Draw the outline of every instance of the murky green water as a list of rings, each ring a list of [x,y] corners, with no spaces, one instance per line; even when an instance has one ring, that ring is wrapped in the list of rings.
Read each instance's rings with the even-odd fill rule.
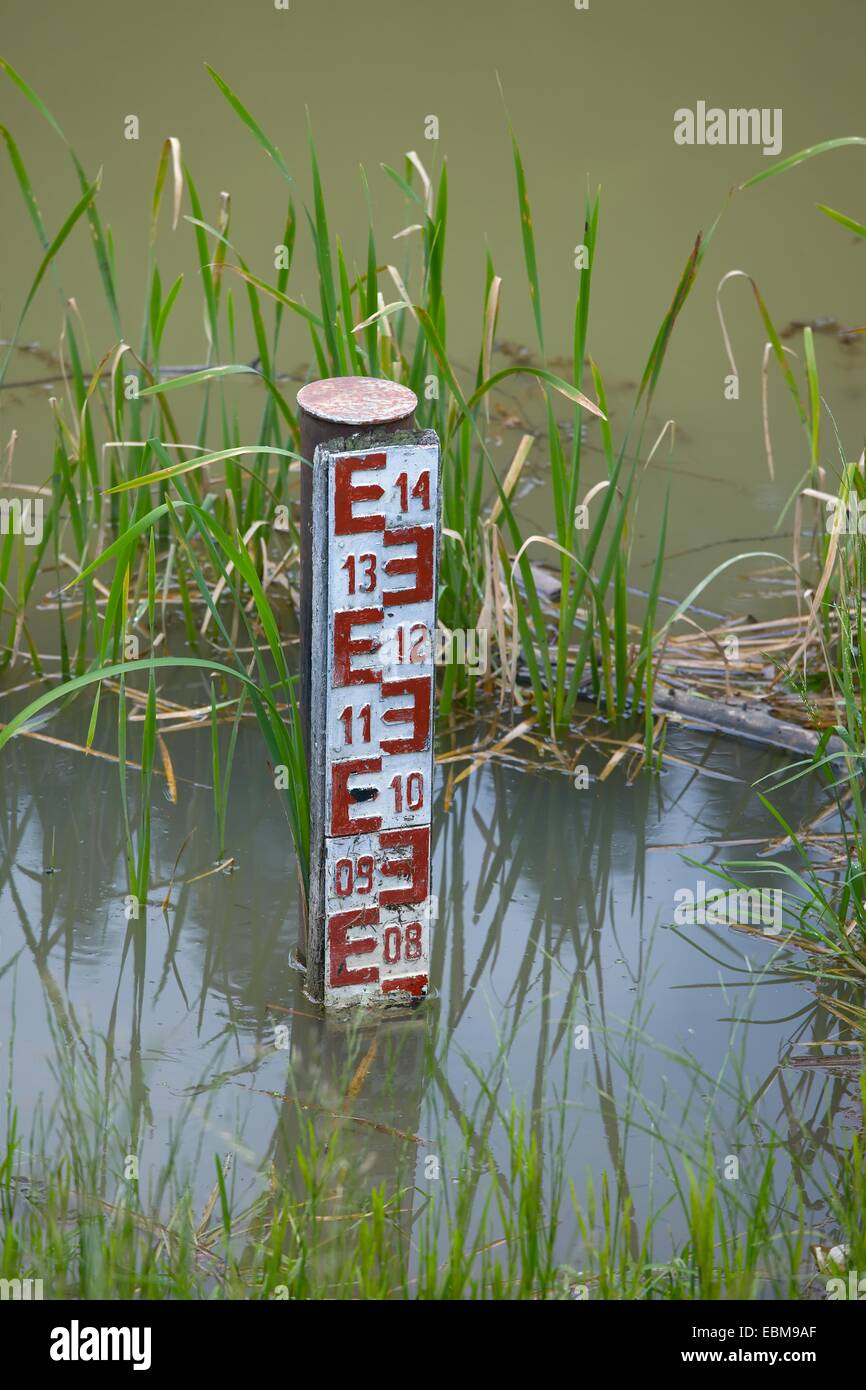
[[[771,947],[713,927],[671,932],[673,892],[701,876],[682,856],[713,860],[755,852],[712,847],[770,833],[750,784],[782,760],[678,731],[667,746],[689,763],[629,786],[620,774],[579,793],[567,777],[488,765],[458,787],[446,812],[439,780],[434,879],[441,906],[433,940],[434,999],[415,1020],[353,1037],[316,1017],[287,961],[296,932],[294,863],[255,732],[243,731],[226,833],[234,871],[203,876],[214,862],[208,732],[171,735],[178,804],[155,792],[153,900],[143,924],[126,920],[123,836],[114,766],[50,744],[20,738],[0,768],[0,1011],[15,1020],[15,1098],[26,1124],[42,1091],[51,1096],[54,1049],[91,1030],[108,1039],[129,1088],[144,1160],[159,1165],[169,1124],[193,1098],[198,1138],[210,1152],[236,1147],[242,1183],[273,1150],[288,1067],[321,1126],[357,1127],[359,1159],[374,1176],[407,1169],[418,1190],[452,1178],[462,1116],[475,1111],[478,1070],[499,1067],[500,1100],[514,1093],[540,1117],[560,1100],[566,1105],[569,1175],[616,1170],[644,1211],[650,1204],[652,1135],[639,1129],[623,1148],[629,1097],[621,1036],[630,1017],[645,1028],[640,1089],[651,1112],[697,1143],[709,1089],[663,1051],[686,1052],[714,1076],[734,1037],[760,1124],[787,1129],[792,1113],[808,1119],[818,1155],[852,1100],[848,1082],[790,1066],[791,1045],[838,1031],[800,986],[774,977],[755,983]],[[768,162],[756,148],[679,148],[673,141],[673,110],[698,102],[783,108],[784,153],[862,128],[861,66],[866,16],[856,0],[793,7],[781,0],[699,9],[684,2],[525,6],[385,3],[255,6],[71,3],[51,12],[6,0],[2,49],[49,103],[90,172],[103,166],[103,214],[113,228],[127,337],[138,340],[150,191],[162,139],[177,135],[211,218],[221,189],[232,193],[232,237],[255,272],[270,277],[286,191],[206,76],[206,59],[241,93],[297,174],[299,200],[308,196],[304,106],[315,129],[332,219],[351,261],[365,258],[366,214],[357,165],[368,169],[381,243],[402,267],[405,208],[378,166],[414,149],[433,170],[447,157],[451,187],[447,281],[450,343],[457,361],[474,362],[480,332],[485,244],[504,279],[501,338],[532,344],[506,123],[494,76],[498,70],[524,154],[541,257],[549,356],[567,350],[585,181],[603,185],[601,250],[594,274],[591,349],[609,382],[615,429],[622,425],[652,340],[696,233],[710,226],[729,189]],[[677,441],[658,453],[646,477],[635,541],[639,565],[654,555],[666,482],[673,490],[664,592],[676,598],[724,557],[746,547],[788,551],[788,539],[767,539],[808,458],[778,377],[769,388],[777,478],[769,481],[762,442],[760,368],[764,335],[745,281],[728,284],[724,304],[741,374],[740,401],[724,400],[725,357],[714,298],[719,279],[734,267],[754,274],[778,325],[832,315],[843,327],[866,323],[865,248],[814,210],[819,202],[862,217],[860,151],[844,150],[739,196],[728,207],[670,351],[646,441],[674,416]],[[27,161],[48,227],[58,227],[78,195],[56,138],[4,80],[0,108]],[[860,447],[866,346],[829,333],[816,336],[822,386],[849,457]],[[50,384],[1,393],[0,443],[16,428],[15,480],[41,481],[50,472]],[[161,234],[162,283],[187,273],[164,360],[193,364],[206,358],[190,226]],[[0,298],[7,328],[40,255],[7,163],[0,168],[4,241]],[[95,361],[113,342],[84,234],[63,250],[60,279],[82,310]],[[778,592],[751,568],[727,574],[703,600],[725,614],[777,612]],[[523,424],[541,419],[531,390],[503,397],[497,456],[506,467]],[[46,284],[26,322],[24,338],[55,350],[61,308]],[[746,1124],[735,1100],[712,1101],[719,1155]],[[301,227],[293,293],[315,293],[310,250]],[[44,729],[52,737],[82,742],[87,716],[74,709]],[[285,338],[280,369],[303,370],[308,345],[294,329]],[[525,521],[550,526],[541,485],[520,500]],[[37,355],[17,354],[10,380],[53,373]],[[540,434],[526,478],[544,479],[548,457]],[[347,1104],[345,1081],[367,1057],[362,1085]],[[167,911],[157,906],[188,835]],[[139,116],[141,140],[124,140],[124,117]],[[440,140],[424,141],[425,117],[439,116]],[[442,1177],[425,1177],[424,1157],[440,1157]],[[575,1047],[574,1026],[588,1023],[590,1046]],[[586,486],[604,470],[591,447]],[[827,423],[825,463],[838,467]],[[209,1157],[198,1195],[213,1183]]]

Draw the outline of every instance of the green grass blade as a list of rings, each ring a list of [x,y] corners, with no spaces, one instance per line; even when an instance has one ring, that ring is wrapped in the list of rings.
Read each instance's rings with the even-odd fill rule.
[[[262,149],[273,161],[282,175],[291,186],[295,182],[286,165],[280,152],[267,136],[259,124],[244,105],[236,94],[211,66],[205,62],[206,70],[232,108],[251,132]]]
[[[824,214],[861,238],[866,238],[866,226],[852,218],[833,209],[823,204],[817,204],[818,209]]]
[[[738,186],[739,192],[752,187],[776,175],[781,174],[807,160],[829,151],[851,145],[866,145],[866,137],[851,136],[831,139],[804,149],[763,170]]]

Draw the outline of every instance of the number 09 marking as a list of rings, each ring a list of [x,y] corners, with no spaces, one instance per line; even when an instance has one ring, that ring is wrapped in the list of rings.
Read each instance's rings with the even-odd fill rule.
[[[350,857],[337,860],[335,867],[335,893],[341,897],[349,897],[353,892],[364,894],[371,892],[373,885],[374,861],[372,856],[359,856],[356,865]]]

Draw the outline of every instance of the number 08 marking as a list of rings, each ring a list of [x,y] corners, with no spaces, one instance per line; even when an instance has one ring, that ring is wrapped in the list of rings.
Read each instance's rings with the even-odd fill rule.
[[[421,931],[421,924],[416,922],[408,924],[401,934],[400,926],[390,926],[385,930],[383,940],[383,956],[386,964],[393,964],[399,962],[401,957],[407,961],[414,961],[420,959],[422,950]]]

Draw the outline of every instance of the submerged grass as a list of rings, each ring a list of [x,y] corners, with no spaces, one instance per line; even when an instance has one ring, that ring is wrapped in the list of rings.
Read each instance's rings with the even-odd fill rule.
[[[783,1137],[750,1125],[757,1158],[732,1181],[721,1173],[711,1140],[696,1145],[654,1129],[659,1156],[650,1160],[649,1209],[638,1212],[623,1171],[588,1175],[583,1193],[564,1177],[569,1139],[562,1105],[534,1115],[500,1097],[501,1076],[479,1072],[478,1102],[464,1111],[464,1137],[455,1150],[444,1137],[399,1136],[405,1154],[392,1179],[370,1186],[347,1109],[315,1122],[303,1106],[290,1073],[278,1107],[271,1154],[253,1157],[238,1133],[213,1150],[208,1082],[194,1088],[159,1158],[148,1157],[147,1130],[130,1110],[118,1058],[91,1037],[72,1063],[64,1040],[57,1050],[57,1093],[49,1114],[38,1112],[26,1143],[15,1112],[8,1108],[0,1164],[0,1279],[42,1279],[45,1298],[647,1299],[807,1298],[825,1293],[809,1245],[843,1249],[852,1268],[862,1268],[866,1169],[860,1132],[847,1150],[834,1150],[811,1196],[811,1212],[824,1208],[820,1222],[806,1212],[796,1173],[785,1176]],[[633,1072],[623,1107],[622,1140],[653,1132],[653,1117]],[[432,1182],[414,1171],[428,1152],[443,1155],[445,1181]],[[721,1079],[694,1073],[696,1080],[718,1093]],[[213,1176],[204,1197],[200,1174],[210,1168]],[[462,1174],[454,1196],[448,1174]],[[733,1075],[726,1088],[736,1096],[738,1083]]]

